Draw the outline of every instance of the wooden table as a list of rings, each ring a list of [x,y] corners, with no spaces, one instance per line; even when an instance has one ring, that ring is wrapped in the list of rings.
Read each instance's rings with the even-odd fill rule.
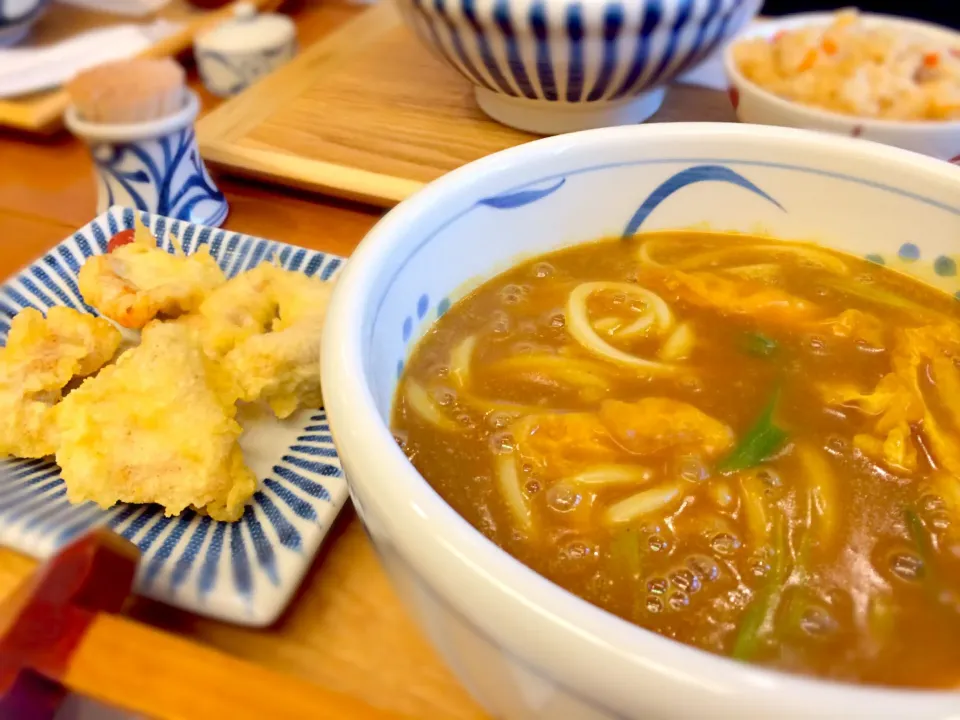
[[[144,600],[135,600],[127,612],[133,618],[279,671],[355,695],[373,705],[413,717],[435,720],[463,720],[487,717],[455,680],[400,605],[351,507],[342,513],[289,609],[274,627],[260,631],[231,626]],[[0,130],[0,278],[7,276],[95,217],[95,188],[89,155],[80,142],[65,134],[39,140]],[[226,228],[347,256],[383,212],[374,208],[305,195],[293,191],[225,178],[217,178],[232,207]],[[348,0],[300,0],[283,8],[297,19],[301,44],[307,45],[362,11],[365,6],[348,4]],[[35,561],[0,547],[0,602],[35,568]],[[683,105],[698,105],[717,93],[700,96],[694,88],[679,88]],[[194,74],[191,82],[207,112],[220,102],[202,89]]]
[[[476,720],[486,716],[454,679],[402,607],[387,580],[351,507],[346,506],[288,610],[274,627],[259,632],[205,619],[146,600],[136,600],[128,611],[134,618],[283,672],[354,694],[372,704],[417,718]],[[85,147],[67,134],[41,140],[0,131],[0,278],[11,274],[94,217],[97,203],[91,163]],[[347,256],[383,212],[376,209],[304,196],[255,184],[217,178],[232,207],[226,228]],[[363,10],[365,6],[348,4],[345,0],[306,0],[286,9],[297,18],[301,43],[308,44]],[[36,561],[0,547],[0,602],[34,569]],[[207,112],[219,102],[201,88],[194,74],[193,84]]]

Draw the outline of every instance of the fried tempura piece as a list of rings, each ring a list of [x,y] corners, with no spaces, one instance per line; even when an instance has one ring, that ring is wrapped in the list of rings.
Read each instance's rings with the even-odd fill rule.
[[[156,241],[138,221],[134,241],[114,249],[111,253],[90,257],[81,268],[78,277],[79,287],[87,303],[124,327],[138,329],[158,316],[173,317],[197,310],[209,293],[225,282],[225,276],[205,246],[190,255],[168,253],[156,245]]]
[[[57,435],[53,413],[56,403],[60,401],[63,388],[75,377],[82,377],[94,373],[113,357],[121,341],[120,332],[105,320],[85,314],[70,308],[57,306],[49,309],[46,318],[35,308],[24,309],[12,321],[6,346],[0,350],[0,453],[24,457],[42,457],[54,453]]]
[[[960,476],[960,404],[956,401],[960,394],[960,327],[952,323],[914,328],[899,329],[895,333],[891,372],[883,377],[871,393],[845,385],[823,385],[820,389],[827,404],[855,407],[868,418],[868,431],[854,436],[854,444],[864,455],[896,472],[911,473],[918,468],[918,450],[914,436],[916,427],[921,430],[934,462],[955,476]]]
[[[882,349],[884,345],[884,325],[876,316],[857,309],[847,309],[835,317],[816,323],[814,327],[827,331],[835,337],[858,341],[872,348]]]
[[[278,313],[278,302],[275,291],[278,269],[269,263],[264,263],[229,280],[210,294],[199,307],[199,314],[203,321],[204,333],[203,342],[208,351],[215,356],[222,356],[248,338],[269,330]]]
[[[551,472],[560,477],[573,475],[587,467],[603,464],[610,464],[622,459],[624,452],[616,443],[596,412],[560,413],[543,412],[530,414],[520,418],[510,427],[510,434],[515,439],[518,452],[523,461],[535,466],[540,473]]]
[[[723,314],[748,316],[763,320],[770,320],[785,324],[794,324],[815,318],[819,311],[818,307],[812,302],[790,294],[779,288],[769,286],[761,282],[749,280],[733,280],[712,272],[683,272],[673,270],[665,278],[665,285],[685,301],[695,305],[712,308]]]
[[[240,518],[245,504],[257,487],[253,473],[245,466],[238,440],[242,430],[235,418],[237,391],[229,377],[204,353],[195,327],[190,323],[154,321],[144,328],[140,345],[123,353],[117,362],[73,391],[60,405],[57,415],[61,441],[56,455],[71,503],[91,500],[106,508],[118,502],[163,504],[167,515],[175,515],[191,506],[205,511],[216,520],[232,521]]]
[[[521,418],[512,425],[510,430],[521,458],[541,471],[555,472],[561,476],[571,475],[591,466],[622,461],[631,456],[648,456],[671,449],[702,451],[707,457],[714,457],[733,446],[735,436],[731,428],[690,404],[668,398],[650,397],[633,402],[606,400],[601,403],[599,412],[561,413],[536,413]]]
[[[295,272],[287,271],[265,263],[231,280],[212,294],[202,305],[200,311],[204,324],[205,348],[214,355],[222,354],[225,367],[239,385],[241,399],[250,402],[265,401],[279,418],[287,417],[300,407],[320,407],[322,403],[319,369],[320,339],[332,284]]]
[[[599,417],[618,444],[630,452],[640,455],[647,455],[677,448],[683,450],[700,449],[709,457],[715,457],[734,446],[735,434],[730,427],[688,403],[668,398],[648,397],[632,402],[606,400],[600,405]]]

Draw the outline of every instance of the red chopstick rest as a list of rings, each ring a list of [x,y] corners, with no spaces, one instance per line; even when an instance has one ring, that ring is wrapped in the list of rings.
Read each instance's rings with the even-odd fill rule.
[[[139,557],[137,546],[106,530],[97,530],[65,548],[22,585],[0,608],[0,719],[41,720],[52,718],[66,692],[59,683],[88,626],[99,612],[118,612],[131,591]]]

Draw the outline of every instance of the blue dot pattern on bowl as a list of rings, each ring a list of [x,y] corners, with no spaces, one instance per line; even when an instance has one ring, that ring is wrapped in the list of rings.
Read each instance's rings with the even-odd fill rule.
[[[898,257],[903,260],[908,262],[917,261],[920,257],[920,248],[915,244],[910,242],[902,244],[898,251]]]
[[[933,267],[936,274],[942,277],[952,277],[956,275],[957,271],[956,262],[950,257],[941,255],[935,259]]]
[[[644,0],[641,16],[623,1],[604,2],[597,23],[591,7],[581,2],[555,5],[539,0],[528,4],[497,0],[399,0],[400,11],[424,43],[432,47],[450,66],[476,86],[512,97],[559,102],[590,102],[625,99],[666,83],[708,57],[747,21],[752,4],[746,0]]]

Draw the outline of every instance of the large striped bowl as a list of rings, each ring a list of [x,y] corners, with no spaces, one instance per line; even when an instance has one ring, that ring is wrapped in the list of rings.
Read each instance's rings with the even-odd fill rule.
[[[507,0],[395,0],[405,20],[427,46],[474,85],[478,104],[487,114],[500,122],[532,132],[552,134],[604,126],[642,122],[655,112],[663,101],[664,85],[709,57],[757,13],[762,0]]]

